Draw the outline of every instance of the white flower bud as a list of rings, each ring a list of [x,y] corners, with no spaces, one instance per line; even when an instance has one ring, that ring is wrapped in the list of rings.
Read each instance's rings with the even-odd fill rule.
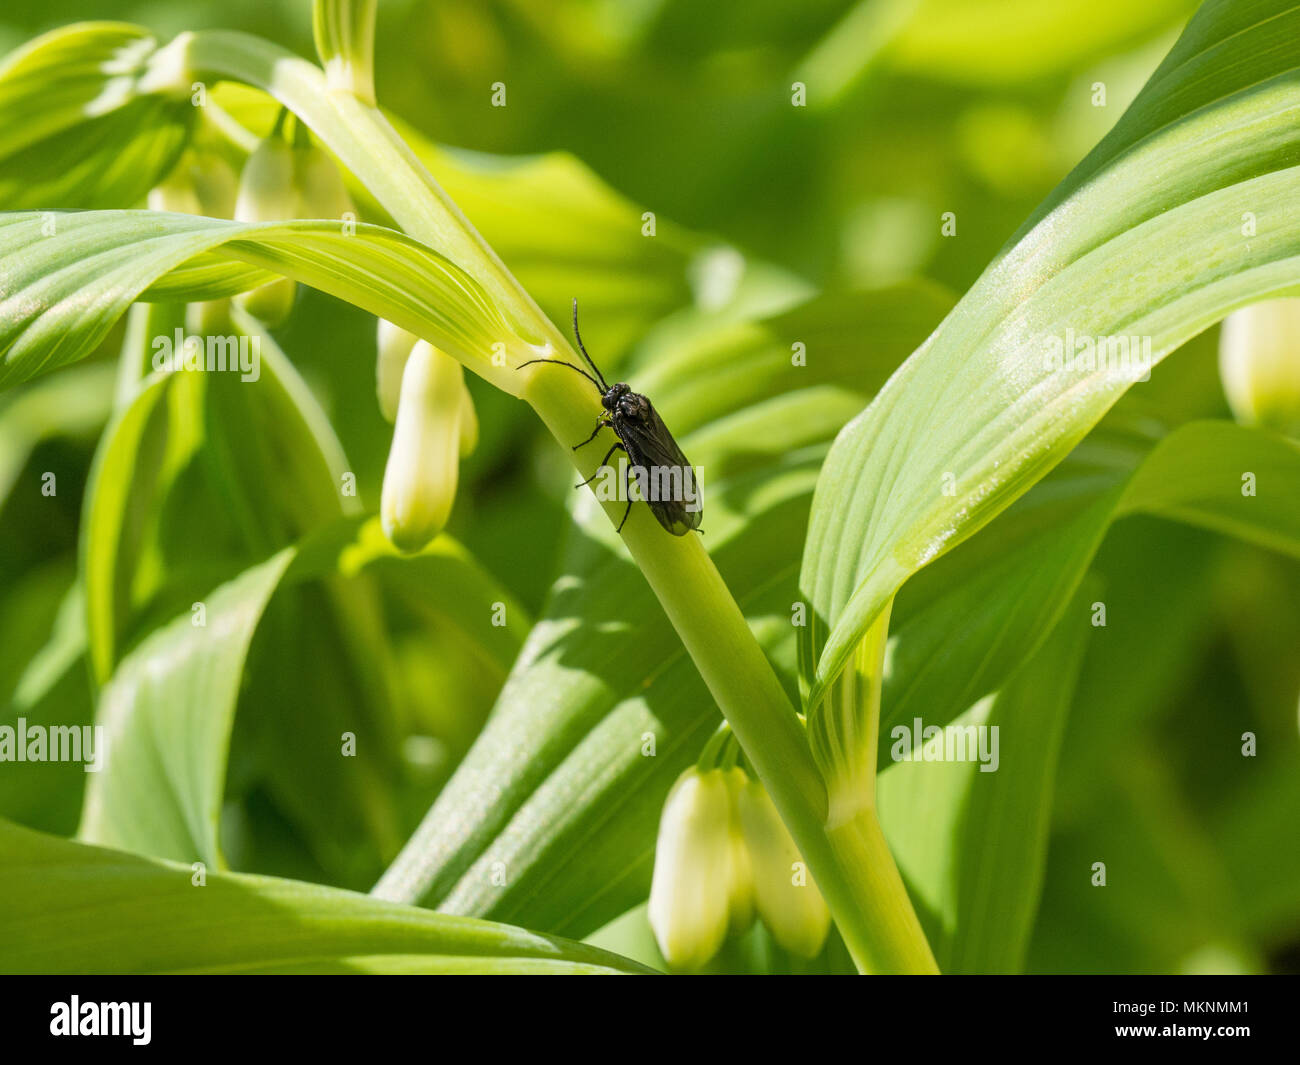
[[[199,215],[216,218],[232,218],[238,191],[238,176],[226,160],[214,152],[201,152],[191,149],[185,152],[172,172],[148,194],[147,205],[150,210]]]
[[[235,210],[235,218],[240,221],[253,222],[277,221],[296,217],[298,198],[295,183],[295,166],[294,149],[279,135],[274,133],[261,141],[245,162],[241,175]]]
[[[731,853],[730,841],[731,807],[730,791],[724,774],[717,769],[702,773],[692,766],[680,776],[667,797],[660,820],[648,913],[649,921],[664,959],[675,969],[696,970],[706,964],[719,951],[728,931]]]
[[[420,338],[382,318],[377,324],[377,346],[376,387],[379,406],[384,418],[391,423],[396,419],[403,372],[410,355]]]
[[[760,917],[780,946],[799,956],[810,958],[819,954],[829,931],[830,915],[825,902],[802,861],[798,848],[762,784],[756,780],[748,780],[739,793],[738,803],[744,836],[752,863],[756,906]]]
[[[386,537],[400,550],[414,552],[428,544],[444,527],[454,504],[458,475],[461,394],[464,374],[459,362],[422,340],[414,346],[403,374],[394,435],[384,476],[381,499],[381,520]]]
[[[234,217],[237,221],[254,222],[276,221],[297,217],[298,196],[295,184],[295,168],[294,151],[276,132],[261,142],[246,161],[241,177]],[[236,297],[236,301],[249,313],[271,326],[278,325],[291,311],[297,286],[291,278],[280,278]]]
[[[1256,303],[1233,313],[1223,321],[1220,339],[1220,374],[1230,407],[1239,421],[1300,437],[1300,297]]]
[[[310,219],[341,219],[344,214],[354,209],[337,166],[328,152],[314,145],[294,149],[295,167],[299,203],[295,217]]]
[[[729,873],[729,935],[740,936],[752,926],[755,915],[755,897],[752,861],[744,836],[739,806],[740,795],[749,782],[747,772],[737,767],[725,771],[728,788],[730,810],[729,829],[730,866]]]
[[[204,213],[199,202],[197,191],[191,183],[182,176],[173,174],[149,191],[147,198],[147,208],[152,211],[199,215]]]

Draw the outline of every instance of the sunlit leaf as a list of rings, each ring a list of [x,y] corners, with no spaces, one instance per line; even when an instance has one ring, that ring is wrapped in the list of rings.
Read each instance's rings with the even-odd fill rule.
[[[186,142],[198,112],[190,98],[190,84],[169,88],[148,82],[148,64],[157,51],[157,42],[147,31],[123,23],[91,22],[62,27],[34,40],[0,61],[0,203],[6,209],[134,206],[172,167]]]
[[[1300,214],[1295,211],[1300,155],[1300,11],[1281,0],[1237,4],[1210,0],[1118,125],[1044,204],[937,330],[838,439],[819,481],[800,583],[815,615],[801,650],[814,705],[876,616],[910,575],[982,527],[1059,461],[1143,372],[1142,360],[1111,358],[1057,370],[1049,357],[1054,341],[1117,336],[1136,337],[1156,361],[1236,307],[1294,287],[1300,255]]]
[[[0,968],[9,973],[358,973],[391,971],[437,973],[601,973],[645,971],[635,964],[603,951],[506,926],[385,903],[347,892],[289,880],[207,871],[199,885],[192,865],[161,862],[62,840],[0,821]]]
[[[354,233],[338,222],[314,221],[249,224],[184,215],[135,211],[0,214],[0,316],[0,386],[85,357],[136,298],[210,300],[249,284],[248,265],[281,272],[354,303],[432,341],[508,391],[520,387],[512,364],[493,364],[493,344],[517,362],[526,345],[501,318],[477,283],[440,255],[416,241],[391,230],[359,224]],[[182,285],[168,280],[168,274],[207,252],[202,272],[181,272]],[[212,271],[214,253],[230,261],[230,272]]]
[[[300,547],[286,548],[203,597],[202,602],[154,630],[123,658],[103,690],[96,722],[104,728],[108,760],[89,785],[80,836],[89,841],[180,861],[202,860],[218,868],[223,864],[219,832],[231,733],[249,651],[268,604],[281,587],[335,575],[356,575],[369,564],[398,565],[399,560],[374,526],[348,521],[329,527]],[[402,578],[418,587],[451,618],[465,617],[467,631],[482,633],[490,624],[492,603],[502,601],[502,593],[453,545],[442,539],[406,562]],[[499,630],[487,647],[498,646],[519,630],[517,621],[513,629]],[[325,742],[337,749],[338,735],[326,733]]]

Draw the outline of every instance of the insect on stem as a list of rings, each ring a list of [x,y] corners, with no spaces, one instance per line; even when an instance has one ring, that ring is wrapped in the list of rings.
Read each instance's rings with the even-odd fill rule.
[[[699,528],[703,509],[694,470],[663,421],[646,396],[632,391],[627,383],[608,384],[599,368],[586,350],[579,331],[577,301],[575,297],[572,304],[574,337],[579,351],[592,373],[575,364],[563,360],[535,359],[522,363],[519,368],[535,364],[563,366],[581,374],[596,387],[605,411],[587,439],[572,447],[575,451],[589,443],[608,425],[620,441],[611,448],[593,474],[577,487],[588,485],[606,465],[616,449],[626,451],[630,463],[622,482],[628,505],[618,526],[620,533],[631,510],[632,496],[628,486],[628,476],[635,470],[645,500],[664,529],[677,537]]]

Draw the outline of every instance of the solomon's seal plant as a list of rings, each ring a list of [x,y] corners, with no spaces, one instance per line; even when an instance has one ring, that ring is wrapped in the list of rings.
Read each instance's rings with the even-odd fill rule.
[[[377,23],[375,2],[316,0],[312,27],[319,63],[245,32],[199,28],[164,40],[126,23],[77,22],[24,43],[0,63],[0,499],[7,508],[1,629],[8,702],[0,744],[0,970],[957,972],[1270,966],[1300,911],[1300,869],[1271,870],[1265,836],[1296,818],[1295,558],[1300,555],[1294,298],[1300,287],[1300,10],[1285,0],[1206,0],[1164,57],[1137,50],[1078,106],[1084,50],[1166,40],[1180,5],[1111,5],[1104,19],[1063,4],[1013,49],[984,8],[956,48],[927,5],[899,5],[865,37],[858,11],[812,30],[825,11],[758,19],[740,45],[675,3],[581,36],[433,3]],[[683,128],[630,168],[618,158],[645,138],[633,122],[547,127],[540,102],[562,73],[593,116],[630,106],[606,79],[653,71],[688,23],[696,81],[667,110]],[[455,79],[492,85],[462,135],[584,145],[609,174],[697,220],[716,210],[718,237],[672,223],[669,208],[632,202],[568,153],[508,158],[448,150],[417,128],[457,120]],[[8,758],[21,725],[103,729],[110,746],[98,772],[59,773]],[[708,537],[691,499],[594,493],[621,446],[632,468],[710,469]],[[1222,862],[1215,891],[1189,892],[1147,938],[1152,893],[1209,855]],[[992,728],[1001,739],[995,772],[957,754]],[[66,941],[37,932],[92,912],[102,934]],[[536,35],[505,83],[488,72],[519,33]],[[577,299],[585,331],[613,386],[568,328]],[[1166,708],[1188,705],[1199,727],[1164,730]],[[901,758],[883,737],[900,728],[923,742]],[[1115,338],[1138,341],[1143,360],[1111,359]],[[751,175],[757,157],[775,160],[771,188]],[[1182,805],[1188,778],[1208,795]]]

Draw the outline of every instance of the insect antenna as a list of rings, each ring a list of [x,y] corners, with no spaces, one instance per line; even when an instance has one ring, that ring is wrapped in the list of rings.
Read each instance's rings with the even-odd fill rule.
[[[573,327],[576,342],[579,349],[587,363],[595,373],[599,381],[599,386],[603,392],[608,391],[608,386],[601,372],[585,349],[579,332],[578,321],[578,302],[576,296],[572,301]]]
[[[602,396],[607,389],[602,387],[592,376],[578,366],[563,360],[545,359],[532,359],[519,364],[517,369],[521,369],[526,366],[536,364],[541,364],[567,367],[581,374],[591,382]]]

